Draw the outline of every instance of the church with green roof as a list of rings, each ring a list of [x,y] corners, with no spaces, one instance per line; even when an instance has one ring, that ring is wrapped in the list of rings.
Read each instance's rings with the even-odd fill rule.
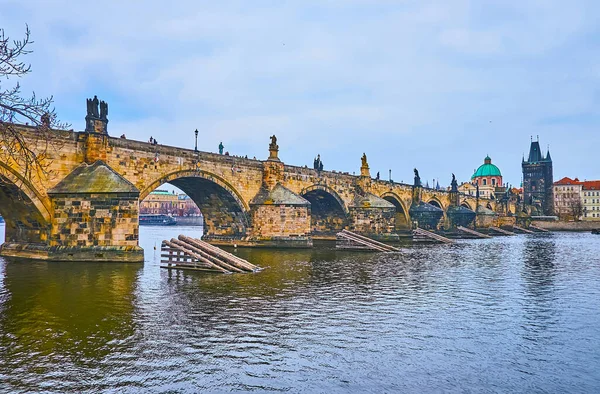
[[[473,189],[475,185],[478,186],[480,195],[486,198],[492,198],[495,194],[495,188],[503,186],[502,179],[502,175],[500,170],[496,165],[492,164],[492,159],[488,156],[486,156],[482,165],[477,168],[472,175],[470,184],[465,184],[460,187],[461,191],[469,194],[473,194],[472,188]]]

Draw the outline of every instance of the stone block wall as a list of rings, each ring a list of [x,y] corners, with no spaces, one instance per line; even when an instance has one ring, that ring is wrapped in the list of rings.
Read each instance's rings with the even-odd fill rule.
[[[138,196],[134,194],[94,194],[88,195],[74,194],[52,195],[52,201],[54,212],[50,237],[50,246],[81,247],[114,246],[112,245],[137,247],[139,233],[138,228],[138,215],[139,209]]]
[[[497,221],[496,222],[498,227],[502,227],[504,226],[511,227],[517,224],[516,222],[517,217],[515,216],[506,216],[502,215],[497,217]]]
[[[476,216],[476,227],[479,228],[485,228],[492,227],[496,226],[496,220],[497,216],[495,215],[479,214],[479,212]]]
[[[371,208],[351,207],[349,210],[349,231],[365,234],[389,234],[394,232],[395,228],[395,223],[396,211],[395,207],[385,208]]]
[[[250,233],[251,237],[258,238],[308,236],[311,230],[311,220],[310,207],[306,206],[265,204],[266,205],[257,205],[252,208],[252,227]]]
[[[86,139],[85,150],[85,160],[88,164],[92,164],[98,160],[107,161],[108,141],[108,136],[103,134],[90,133],[85,135]]]
[[[337,212],[331,212],[329,216],[323,214],[317,215],[313,214],[311,217],[311,229],[314,235],[334,235],[338,232],[345,228],[347,223],[347,219],[343,213]]]

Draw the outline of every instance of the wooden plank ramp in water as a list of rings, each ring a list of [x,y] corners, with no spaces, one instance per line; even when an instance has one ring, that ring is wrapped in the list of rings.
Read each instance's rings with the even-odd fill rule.
[[[523,228],[519,226],[514,225],[513,228],[517,230],[518,231],[529,234],[534,234],[534,231],[532,231],[528,229]]]
[[[492,238],[491,236],[484,234],[468,228],[461,226],[457,226],[457,229],[464,232],[478,237],[479,238]]]
[[[372,239],[349,231],[345,229],[336,234],[336,248],[341,249],[386,252],[400,251],[400,249],[391,246]]]
[[[489,230],[491,230],[503,235],[508,235],[512,236],[513,235],[517,235],[513,232],[512,232],[502,229],[498,227],[489,227]]]
[[[434,233],[417,227],[417,228],[413,230],[413,241],[422,241],[426,239],[429,239],[444,243],[449,244],[455,243],[456,242],[450,239]]]
[[[533,229],[538,232],[550,232],[549,230],[539,227],[531,225],[530,224],[529,228]]]
[[[225,273],[257,272],[260,268],[232,254],[198,239],[193,238],[180,235],[178,239],[164,240],[161,247],[161,268],[203,271]]]

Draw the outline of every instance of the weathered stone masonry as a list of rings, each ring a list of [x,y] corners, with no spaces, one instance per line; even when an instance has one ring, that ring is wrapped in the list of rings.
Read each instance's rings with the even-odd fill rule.
[[[0,253],[7,255],[53,259],[143,261],[143,256],[138,244],[138,201],[166,181],[180,188],[193,199],[204,213],[206,238],[214,243],[232,243],[251,246],[281,246],[310,247],[314,236],[330,237],[343,228],[384,239],[393,239],[397,231],[410,228],[411,220],[409,209],[413,203],[412,186],[371,179],[365,155],[359,176],[287,165],[280,160],[276,139],[269,148],[269,159],[264,161],[247,159],[110,137],[94,119],[93,130],[85,132],[57,131],[55,135],[60,147],[49,152],[44,162],[45,174],[34,174],[30,179],[20,179],[23,169],[0,152],[0,212],[6,220],[6,242]],[[448,192],[422,188],[420,197],[424,203],[435,202],[445,211],[452,204]],[[42,149],[45,143],[33,127],[19,126],[33,150]],[[461,196],[462,204],[476,206],[475,197]],[[480,199],[479,204],[495,206],[493,201]]]

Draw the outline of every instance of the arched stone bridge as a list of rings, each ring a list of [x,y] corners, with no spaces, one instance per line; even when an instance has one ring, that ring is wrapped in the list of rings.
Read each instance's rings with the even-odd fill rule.
[[[35,127],[15,126],[19,128],[29,148],[40,157],[40,168],[27,176],[24,163],[8,154],[8,142],[3,140],[0,152],[0,213],[6,220],[6,240],[0,252],[4,255],[60,260],[110,260],[143,261],[143,252],[138,245],[138,220],[139,202],[160,185],[168,182],[184,191],[195,201],[204,215],[206,238],[216,243],[235,243],[239,245],[310,247],[313,238],[331,236],[343,228],[385,238],[412,227],[410,209],[413,199],[413,186],[372,179],[366,166],[362,166],[360,177],[333,171],[321,171],[285,164],[278,159],[278,148],[274,142],[270,146],[270,158],[264,161],[247,159],[111,137],[103,132],[52,131],[50,140],[42,136]],[[453,204],[450,192],[418,188],[421,200],[445,210]],[[470,196],[461,196],[458,204],[477,211],[477,200]],[[478,204],[490,210],[496,210],[496,201],[480,199]]]

